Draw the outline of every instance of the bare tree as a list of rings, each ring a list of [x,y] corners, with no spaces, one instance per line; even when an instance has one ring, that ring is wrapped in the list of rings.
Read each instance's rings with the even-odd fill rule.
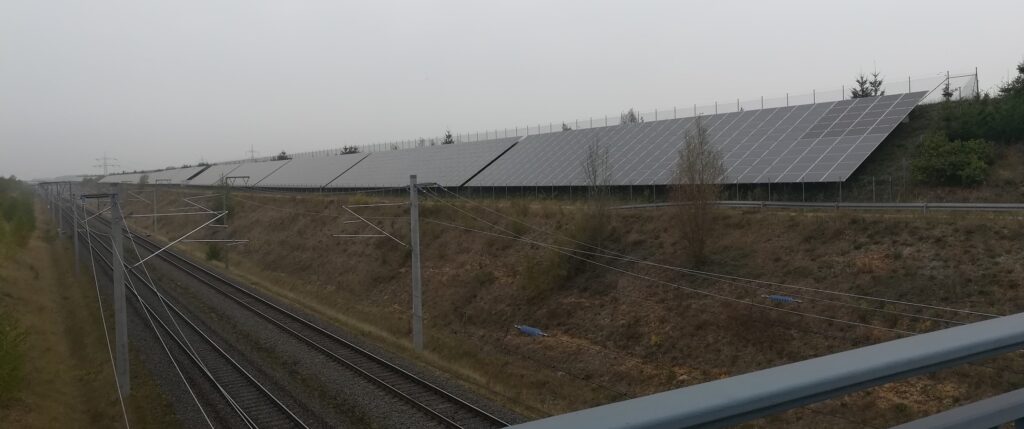
[[[720,151],[714,146],[702,117],[698,116],[687,130],[683,148],[679,151],[677,169],[674,181],[673,197],[679,204],[683,237],[688,246],[687,250],[692,264],[701,267],[707,260],[706,250],[709,239],[713,235],[715,223],[714,206],[720,194],[722,182],[726,173]]]
[[[599,138],[595,138],[593,142],[587,146],[586,155],[582,161],[582,168],[588,192],[588,197],[586,207],[573,231],[576,240],[593,245],[601,246],[607,234],[610,199],[611,171],[607,147],[601,145]]]
[[[450,130],[446,130],[444,137],[443,135],[443,139],[441,142],[442,145],[454,144],[455,142],[451,131]]]
[[[588,190],[588,197],[592,200],[603,200],[608,195],[610,183],[610,167],[608,157],[608,150],[600,144],[599,138],[595,138],[594,142],[588,145],[586,155],[583,161],[583,170],[584,176]]]

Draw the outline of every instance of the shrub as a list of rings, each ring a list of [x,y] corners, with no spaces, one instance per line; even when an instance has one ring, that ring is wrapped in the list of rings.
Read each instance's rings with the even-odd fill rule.
[[[205,256],[208,261],[221,261],[223,257],[222,250],[220,246],[212,243],[207,245],[206,253]]]
[[[950,141],[944,133],[933,133],[924,137],[919,147],[915,158],[912,162],[912,171],[916,179],[932,184],[968,186],[977,185],[985,181],[992,158],[992,144],[984,140],[978,139],[964,141],[960,140]]]
[[[986,95],[982,98],[945,102],[941,109],[941,119],[943,128],[949,137],[954,140],[966,140],[982,138],[987,140],[1011,143],[1024,141],[1024,94],[1018,95],[1008,95],[994,98]]]

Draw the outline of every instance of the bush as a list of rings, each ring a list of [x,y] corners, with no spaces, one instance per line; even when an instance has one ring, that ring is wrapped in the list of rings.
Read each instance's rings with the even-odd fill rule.
[[[964,141],[960,140],[951,141],[944,133],[933,133],[924,137],[911,166],[915,178],[928,183],[938,185],[948,185],[971,186],[983,183],[987,175],[993,152],[992,144],[984,140],[978,139]]]
[[[1024,141],[1024,94],[995,97],[986,96],[976,99],[962,100],[943,103],[941,114],[943,128],[951,139],[956,140],[986,139],[992,141],[1011,143]]]
[[[205,256],[207,261],[221,261],[223,257],[222,250],[220,246],[216,244],[207,244],[206,254]]]
[[[0,254],[14,247],[23,247],[28,241],[36,225],[33,203],[33,198],[30,190],[15,178],[0,178]]]

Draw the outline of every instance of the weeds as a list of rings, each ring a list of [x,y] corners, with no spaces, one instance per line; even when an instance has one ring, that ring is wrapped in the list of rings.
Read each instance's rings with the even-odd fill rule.
[[[24,380],[24,345],[27,336],[12,316],[4,310],[0,308],[0,408],[17,397]]]

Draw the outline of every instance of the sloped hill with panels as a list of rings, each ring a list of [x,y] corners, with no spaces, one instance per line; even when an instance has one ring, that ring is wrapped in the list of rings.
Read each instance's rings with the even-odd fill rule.
[[[225,177],[234,178],[231,182],[232,186],[254,186],[266,177],[273,173],[291,161],[289,160],[278,160],[274,161],[254,162],[240,164],[237,168],[230,171]]]
[[[411,149],[372,153],[349,170],[330,183],[327,187],[334,188],[393,187],[409,185],[409,175],[416,174],[420,183],[437,183],[443,186],[461,186],[497,158],[516,144],[518,137],[514,137],[471,143],[431,146]]]
[[[97,182],[99,183],[126,183],[137,184],[145,173],[127,173],[125,174],[121,174],[109,175],[104,177]]]
[[[166,170],[155,172],[149,174],[149,183],[156,184],[182,184],[186,182],[191,178],[195,176],[206,168],[205,166],[198,166],[196,167],[190,167]]]
[[[238,168],[241,164],[216,164],[210,166],[199,174],[189,180],[188,185],[209,186],[219,185],[222,177],[229,176],[231,172]]]
[[[256,184],[257,187],[300,188],[321,188],[340,176],[369,155],[360,153],[345,155],[304,158],[295,158]]]
[[[783,183],[844,181],[909,113],[926,92],[903,94],[703,116],[704,124],[708,127],[710,139],[723,155],[728,183]],[[598,145],[607,151],[612,185],[665,185],[671,183],[686,131],[694,123],[694,117],[528,136],[468,183],[469,186],[586,186],[582,167],[590,145]]]

